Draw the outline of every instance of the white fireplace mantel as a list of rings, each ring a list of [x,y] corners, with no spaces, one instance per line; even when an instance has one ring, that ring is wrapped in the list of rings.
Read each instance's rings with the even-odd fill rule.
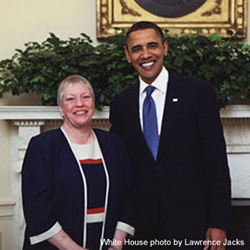
[[[13,221],[13,249],[20,250],[22,245],[24,229],[24,223],[21,200],[21,179],[22,163],[29,141],[31,137],[40,133],[46,125],[49,127],[55,125],[58,127],[63,123],[57,106],[0,106],[0,120],[10,121],[12,130],[11,136],[12,146],[11,150],[12,160],[12,178],[13,200],[15,203]],[[233,198],[245,198],[250,199],[250,105],[232,105],[220,110],[221,119],[224,129],[224,133],[226,141],[232,184],[232,192]],[[93,117],[92,126],[108,130],[110,125],[109,122],[109,107],[105,107],[102,112],[96,110]]]
[[[62,118],[59,111],[57,106],[0,106],[0,120],[61,120]],[[108,119],[109,115],[109,107],[104,107],[103,111],[99,111],[97,109],[94,114],[93,119]]]
[[[58,107],[54,106],[0,106],[0,120],[62,120],[59,112]],[[250,105],[230,105],[225,108],[221,109],[220,113],[222,119],[231,118],[250,118]],[[93,119],[109,119],[109,107],[104,107],[103,111],[96,110]]]
[[[221,108],[220,114],[222,119],[225,118],[250,118],[250,105],[229,105],[222,109]]]

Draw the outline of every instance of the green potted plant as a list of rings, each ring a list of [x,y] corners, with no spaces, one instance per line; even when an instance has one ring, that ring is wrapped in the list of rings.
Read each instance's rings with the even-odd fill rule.
[[[92,84],[94,88],[96,96],[96,105],[99,110],[105,105],[109,105],[112,97],[114,95],[137,81],[137,74],[132,65],[129,64],[124,54],[124,31],[116,35],[105,39],[104,43],[94,46],[92,41],[85,33],[76,38],[70,38],[67,40],[62,40],[52,33],[49,36],[44,42],[28,42],[25,46],[25,50],[16,49],[16,53],[9,59],[0,61],[0,96],[7,92],[12,92],[13,95],[19,95],[25,93],[33,92],[42,97],[42,104],[56,104],[56,97],[57,87],[62,79],[71,74],[79,74],[85,76]],[[170,36],[166,30],[165,35],[169,45],[169,51],[165,61],[165,65],[168,69],[181,74],[195,76],[202,78],[212,83],[217,93],[219,107],[234,103],[237,96],[245,100],[250,99],[250,46],[236,41],[232,35],[232,40],[227,40],[216,34],[207,37],[199,35],[197,31],[193,35],[179,36]]]

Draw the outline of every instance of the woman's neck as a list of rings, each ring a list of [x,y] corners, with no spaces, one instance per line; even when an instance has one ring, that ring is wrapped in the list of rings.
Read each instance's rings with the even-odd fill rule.
[[[70,128],[65,124],[63,124],[62,128],[66,133],[70,141],[70,142],[78,144],[89,144],[93,142],[94,142],[95,138],[93,134],[92,130],[90,126],[89,127],[76,129],[77,128]]]

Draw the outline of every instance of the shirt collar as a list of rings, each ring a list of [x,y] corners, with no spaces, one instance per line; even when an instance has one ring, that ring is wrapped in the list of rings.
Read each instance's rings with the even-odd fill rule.
[[[165,95],[167,88],[167,86],[169,78],[169,73],[165,67],[163,67],[162,70],[156,79],[152,82],[151,86],[153,86],[157,89],[164,93]],[[143,93],[145,89],[148,85],[148,84],[144,82],[141,78],[142,77],[139,77],[140,85],[140,96]]]

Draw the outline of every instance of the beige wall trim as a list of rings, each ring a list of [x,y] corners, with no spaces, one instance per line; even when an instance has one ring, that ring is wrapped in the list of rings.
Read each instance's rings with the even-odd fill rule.
[[[14,211],[14,205],[15,205],[14,201],[8,200],[0,200],[0,220],[9,218],[13,219],[12,218],[14,214],[13,209]]]
[[[44,120],[60,120],[61,118],[60,114],[56,106],[48,106],[50,107],[42,106],[0,106],[0,120],[37,120],[35,119]],[[250,105],[229,105],[220,110],[221,118],[250,118]],[[109,107],[104,107],[103,111],[96,110],[93,119],[109,119]]]
[[[250,105],[229,105],[224,108],[226,109],[221,109],[220,114],[221,114],[221,118],[250,118]]]
[[[62,119],[57,106],[48,106],[50,107],[42,106],[0,106],[0,120],[38,120],[36,119],[43,120],[60,120]],[[105,107],[104,106],[103,111],[100,111],[96,110],[94,114],[93,119],[108,119],[109,117],[109,107]]]

